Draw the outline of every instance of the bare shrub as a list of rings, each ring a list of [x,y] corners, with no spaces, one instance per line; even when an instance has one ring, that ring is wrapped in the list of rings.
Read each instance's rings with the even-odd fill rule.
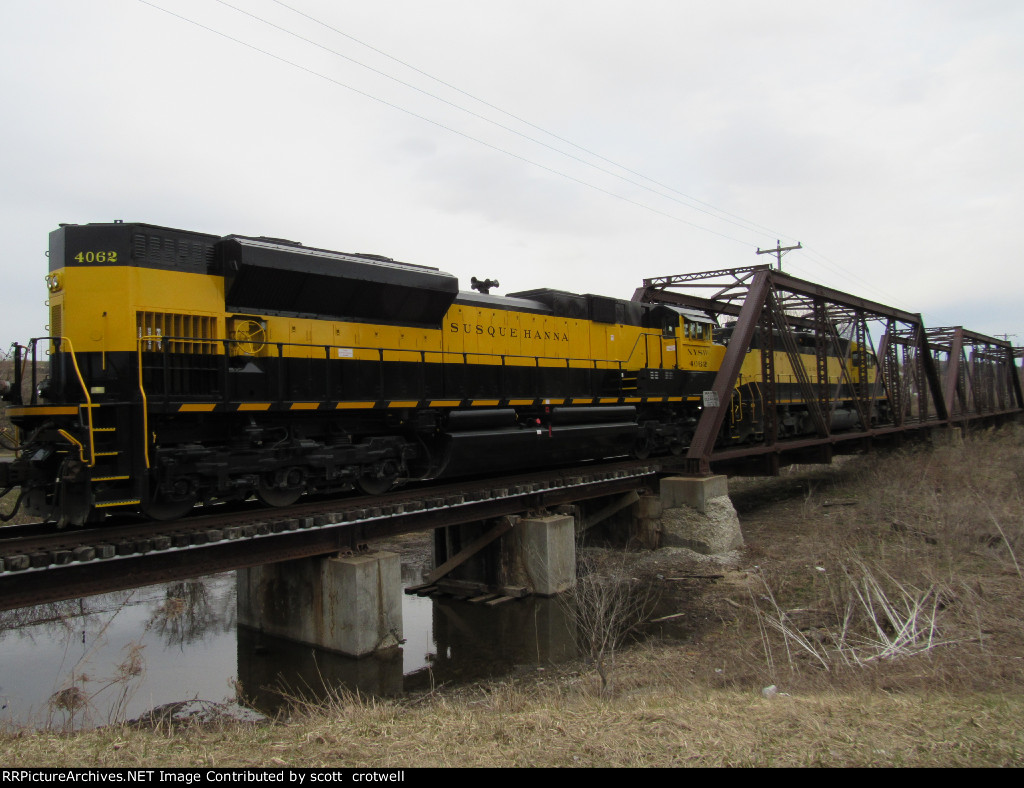
[[[994,432],[988,431],[968,436],[963,446],[901,452],[878,456],[875,462],[861,464],[854,486],[861,489],[862,515],[903,537],[903,546],[915,561],[924,556],[933,566],[954,572],[977,572],[981,565],[994,563],[1011,569],[1022,578],[1019,559],[1024,542],[1024,445],[1021,428],[1015,427]]]
[[[616,652],[649,616],[656,603],[656,596],[651,584],[632,576],[624,553],[604,560],[582,555],[577,562],[577,579],[574,588],[560,597],[575,621],[578,637],[601,680],[600,692],[602,696],[611,695]]]

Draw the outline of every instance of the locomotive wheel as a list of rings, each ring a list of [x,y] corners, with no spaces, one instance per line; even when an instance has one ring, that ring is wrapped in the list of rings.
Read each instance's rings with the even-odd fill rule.
[[[642,437],[637,439],[632,451],[633,456],[637,459],[642,460],[646,460],[651,456],[652,450],[651,441],[646,437]]]
[[[375,496],[383,495],[391,489],[397,479],[397,474],[388,474],[374,475],[371,473],[364,473],[357,477],[356,484],[361,491],[366,495]]]
[[[391,489],[396,480],[397,476],[386,476],[378,477],[370,475],[362,475],[357,478],[356,483],[360,490],[367,495],[374,496],[383,495]]]
[[[265,477],[261,477],[257,491],[257,497],[266,505],[279,508],[292,505],[299,499],[302,493],[302,486],[282,487],[269,483]]]
[[[141,506],[142,513],[154,520],[163,521],[178,519],[190,513],[197,503],[198,497],[196,486],[193,481],[187,478],[182,477],[175,480],[169,489],[156,487],[150,496]]]

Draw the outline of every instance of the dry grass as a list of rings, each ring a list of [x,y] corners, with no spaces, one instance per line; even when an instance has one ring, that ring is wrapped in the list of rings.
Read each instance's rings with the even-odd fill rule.
[[[721,580],[680,582],[681,577],[710,573],[705,565],[696,572],[676,553],[638,554],[634,577],[664,576],[659,615],[677,612],[683,629],[616,653],[614,694],[602,693],[599,679],[586,663],[547,669],[524,677],[395,700],[377,700],[340,695],[326,703],[296,702],[289,718],[270,725],[159,726],[152,730],[115,726],[70,736],[20,731],[0,736],[0,762],[8,765],[415,766],[1024,766],[1024,630],[1019,615],[1024,603],[1024,440],[1019,428],[971,437],[962,447],[916,449],[787,474],[775,480],[732,485],[747,543],[740,565],[722,570]],[[763,697],[767,685],[776,685],[778,695]]]
[[[227,725],[146,730],[115,726],[67,738],[53,733],[28,733],[0,738],[0,760],[7,765],[90,766],[326,766],[405,767],[588,766],[627,767],[714,766],[937,766],[1019,766],[1024,752],[1024,734],[1019,724],[1024,708],[1022,698],[987,695],[852,693],[831,692],[764,699],[759,693],[700,689],[689,678],[680,685],[666,678],[678,674],[680,652],[639,648],[621,657],[619,670],[635,677],[632,689],[611,701],[599,699],[590,688],[499,683],[422,703],[344,698],[296,713],[291,720],[266,726]]]

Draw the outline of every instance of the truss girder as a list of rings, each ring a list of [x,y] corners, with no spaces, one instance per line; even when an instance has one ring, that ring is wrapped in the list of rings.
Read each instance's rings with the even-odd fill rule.
[[[737,324],[712,387],[718,405],[703,408],[687,457],[687,464],[692,473],[710,473],[710,460],[716,440],[726,415],[742,364],[745,358],[758,323],[762,318],[762,313],[766,304],[770,282],[770,271],[765,268],[754,273],[739,311]]]
[[[1016,363],[1024,354],[1005,342],[960,327],[926,329],[920,314],[891,307],[784,274],[765,265],[651,278],[633,295],[636,301],[665,303],[697,309],[712,316],[736,318],[724,358],[712,387],[719,406],[704,407],[686,459],[690,472],[708,473],[742,365],[756,334],[762,351],[759,394],[764,413],[764,444],[748,450],[751,455],[834,442],[832,427],[833,411],[841,401],[855,408],[859,422],[842,440],[885,434],[926,424],[943,425],[972,418],[1024,410],[1022,370]],[[814,433],[794,441],[779,438],[776,356],[788,359]],[[829,361],[839,364],[839,377],[830,381]],[[722,456],[745,452],[745,448],[718,452]],[[801,331],[803,352],[795,336]],[[873,330],[880,340],[874,347]],[[813,352],[807,349],[813,335]]]

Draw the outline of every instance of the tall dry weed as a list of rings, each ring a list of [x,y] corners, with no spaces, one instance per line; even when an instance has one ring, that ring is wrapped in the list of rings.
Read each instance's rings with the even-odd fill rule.
[[[1024,542],[1024,430],[1015,426],[998,431],[987,431],[967,436],[963,445],[901,452],[877,458],[876,462],[860,464],[859,478],[854,480],[863,513],[897,537],[884,540],[890,551],[903,550],[914,563],[926,562],[935,570],[956,574],[984,572],[996,568],[1013,570],[1020,578],[1019,558]]]
[[[1016,426],[968,435],[962,446],[920,447],[862,457],[845,464],[842,472],[806,492],[791,557],[769,552],[750,590],[752,619],[746,623],[761,645],[761,664],[773,681],[828,677],[866,676],[887,686],[905,681],[981,687],[1019,681],[1024,664],[1024,631],[1018,615],[1024,596],[1024,429]],[[781,523],[765,536],[787,531]]]

